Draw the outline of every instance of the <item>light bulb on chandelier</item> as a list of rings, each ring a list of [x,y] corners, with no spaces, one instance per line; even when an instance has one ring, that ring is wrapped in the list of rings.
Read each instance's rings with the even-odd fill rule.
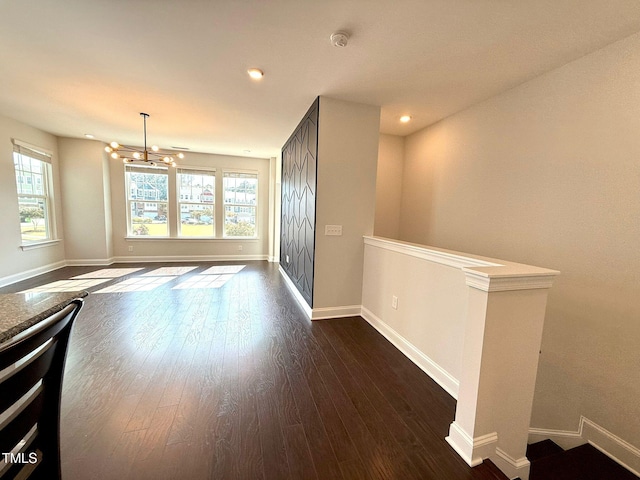
[[[128,163],[139,162],[147,164],[151,166],[157,166],[156,162],[175,167],[177,166],[176,159],[183,159],[185,155],[181,152],[176,154],[162,153],[157,145],[153,145],[150,152],[147,148],[146,121],[149,114],[141,112],[140,114],[143,118],[144,148],[141,150],[136,147],[121,145],[117,142],[112,142],[105,147],[105,151],[110,154],[111,158],[115,159],[122,158],[123,163]]]

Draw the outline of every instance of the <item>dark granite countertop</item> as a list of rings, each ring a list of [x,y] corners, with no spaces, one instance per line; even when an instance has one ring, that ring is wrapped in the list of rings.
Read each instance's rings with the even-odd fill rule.
[[[14,336],[53,314],[63,309],[75,299],[85,297],[89,294],[85,291],[75,292],[49,293],[45,292],[4,294],[0,294],[0,343],[4,342],[10,339]]]

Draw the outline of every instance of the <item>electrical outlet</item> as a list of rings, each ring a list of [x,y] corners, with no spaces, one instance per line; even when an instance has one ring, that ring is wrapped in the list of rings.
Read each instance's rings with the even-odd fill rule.
[[[242,245],[238,245],[238,251],[242,251],[243,250],[243,246]]]
[[[328,236],[341,236],[342,234],[342,225],[325,225],[325,235]]]
[[[133,246],[129,246],[128,249],[129,252],[133,252],[134,251],[134,247]]]
[[[391,304],[392,308],[397,310],[398,308],[398,297],[394,295],[392,297],[392,302]]]

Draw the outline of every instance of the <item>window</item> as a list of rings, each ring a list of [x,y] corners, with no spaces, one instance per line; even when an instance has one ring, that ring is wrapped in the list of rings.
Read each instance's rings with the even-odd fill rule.
[[[177,183],[179,194],[178,208],[180,221],[179,226],[179,235],[185,237],[213,237],[215,232],[214,214],[215,210],[215,171],[178,168],[177,173]]]
[[[167,217],[168,195],[168,179],[167,168],[125,165],[127,196],[128,228],[128,235],[137,236],[167,237],[169,233]]]
[[[224,237],[255,237],[257,232],[256,227],[257,205],[257,192],[258,178],[256,173],[225,172],[223,180],[224,200]]]
[[[23,145],[14,140],[14,162],[19,209],[21,240],[23,245],[33,244],[55,239],[53,211],[53,203],[51,158],[50,154]]]

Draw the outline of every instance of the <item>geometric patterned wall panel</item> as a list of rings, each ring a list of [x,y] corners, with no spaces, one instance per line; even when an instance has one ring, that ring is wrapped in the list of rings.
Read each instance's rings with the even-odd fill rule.
[[[281,231],[280,264],[310,306],[313,307],[313,288],[315,249],[316,185],[317,164],[318,112],[319,99],[316,100],[282,149],[282,162]]]

